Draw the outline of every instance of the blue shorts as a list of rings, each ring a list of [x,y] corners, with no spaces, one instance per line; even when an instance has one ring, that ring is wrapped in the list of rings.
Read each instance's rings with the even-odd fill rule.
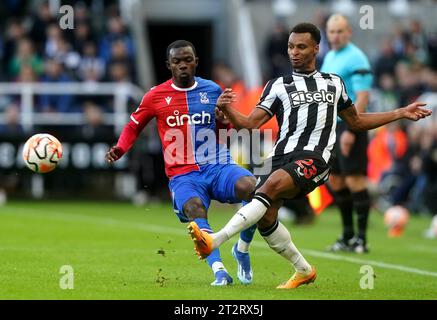
[[[248,176],[254,176],[251,172],[235,164],[209,164],[201,167],[200,171],[193,171],[186,174],[179,175],[172,178],[169,183],[169,187],[172,196],[174,211],[182,223],[189,221],[183,210],[184,204],[190,199],[194,197],[200,198],[207,211],[212,199],[224,203],[238,203],[242,201],[236,198],[235,191],[235,184],[241,177]]]

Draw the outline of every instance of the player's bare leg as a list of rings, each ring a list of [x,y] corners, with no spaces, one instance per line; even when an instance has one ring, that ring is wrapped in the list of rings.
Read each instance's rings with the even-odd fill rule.
[[[292,180],[289,174],[280,168],[272,174],[261,188],[257,190],[251,202],[240,209],[220,231],[211,235],[202,232],[194,223],[190,223],[189,227],[189,232],[195,242],[197,253],[201,259],[207,257],[213,249],[217,248],[223,243],[242,230],[246,229],[259,221],[264,215],[271,204],[273,199],[279,198],[281,194],[285,197],[288,196],[292,198],[300,191],[297,189],[293,191],[289,189],[289,184]],[[268,194],[263,192],[267,190]]]
[[[249,284],[252,282],[253,274],[250,262],[249,251],[249,245],[253,238],[254,233],[256,229],[256,224],[246,229],[241,231],[239,240],[234,246],[232,250],[232,254],[238,263],[237,273],[238,278],[242,284]],[[252,176],[243,176],[237,180],[234,187],[235,189],[235,197],[240,200],[250,201],[256,184],[256,179]],[[199,225],[199,220],[191,219],[194,223],[189,224],[196,226],[197,233],[201,236],[203,235],[207,236],[211,229],[206,230]],[[211,254],[206,255],[201,258],[207,257],[208,263],[211,258]],[[196,247],[199,246],[198,241],[194,237]],[[214,254],[215,249],[210,251]],[[195,211],[199,213],[199,210]],[[216,254],[218,254],[218,250]]]
[[[237,180],[235,184],[235,194],[238,199],[248,202],[250,201],[253,195],[253,193],[255,189],[256,182],[256,178],[253,176],[244,176]]]
[[[292,263],[296,270],[295,274],[285,284],[278,287],[288,289],[297,287],[302,284],[313,282],[316,277],[315,269],[309,265],[291,241],[291,237],[288,231],[277,219],[277,213],[282,201],[276,200],[283,198],[294,198],[300,191],[289,174],[284,169],[279,169],[273,173],[256,193],[251,203],[239,210],[223,229],[215,234],[209,235],[200,231],[199,228],[192,224],[190,232],[193,238],[197,241],[196,250],[200,257],[206,257],[212,248],[217,248],[224,242],[241,230],[248,227],[255,221],[259,221],[258,226],[262,235],[271,248]]]

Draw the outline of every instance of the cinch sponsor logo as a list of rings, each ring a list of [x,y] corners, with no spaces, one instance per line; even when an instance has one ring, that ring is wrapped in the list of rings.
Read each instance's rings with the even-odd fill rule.
[[[175,115],[171,116],[168,116],[166,120],[167,125],[171,127],[181,126],[185,124],[186,123],[190,125],[195,124],[210,124],[211,122],[211,114],[207,112],[203,111],[201,112],[203,113],[196,113],[191,115],[187,114],[182,114],[181,116],[179,110],[174,110],[173,114]]]
[[[335,95],[333,92],[329,92],[325,90],[322,90],[318,91],[301,91],[291,92],[289,95],[290,98],[294,107],[300,106],[301,104],[312,103],[317,103],[326,102],[332,104],[333,104],[335,99]]]

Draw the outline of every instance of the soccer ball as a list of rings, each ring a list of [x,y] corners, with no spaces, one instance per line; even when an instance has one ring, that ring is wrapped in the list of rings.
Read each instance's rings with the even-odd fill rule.
[[[388,237],[399,237],[401,236],[408,221],[409,217],[409,212],[406,208],[402,206],[396,205],[388,208],[384,215],[384,222],[388,229]]]
[[[51,171],[55,169],[58,163],[62,156],[62,145],[58,139],[53,136],[49,134],[43,133],[39,133],[41,134],[36,134],[29,138],[26,142],[23,149],[23,159],[28,168],[33,171],[39,173],[46,173]]]

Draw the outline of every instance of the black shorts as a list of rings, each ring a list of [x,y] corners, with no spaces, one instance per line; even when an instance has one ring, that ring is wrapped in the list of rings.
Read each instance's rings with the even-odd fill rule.
[[[336,141],[332,155],[330,160],[330,164],[332,168],[332,174],[341,175],[367,175],[367,164],[368,160],[367,156],[368,136],[367,131],[363,132],[353,133],[357,136],[354,144],[348,157],[342,155],[339,142],[341,134],[346,130],[348,130],[347,124],[343,121],[337,122],[336,135]]]
[[[289,173],[296,185],[300,187],[301,191],[295,198],[302,198],[319,186],[325,183],[329,179],[330,168],[323,158],[317,153],[310,151],[293,151],[293,152],[283,155],[273,157],[266,160],[264,166],[267,168],[271,168],[271,170],[266,170],[266,173],[261,175],[257,175],[258,179],[256,189],[259,189],[266,181],[271,174],[278,169],[282,169]]]

